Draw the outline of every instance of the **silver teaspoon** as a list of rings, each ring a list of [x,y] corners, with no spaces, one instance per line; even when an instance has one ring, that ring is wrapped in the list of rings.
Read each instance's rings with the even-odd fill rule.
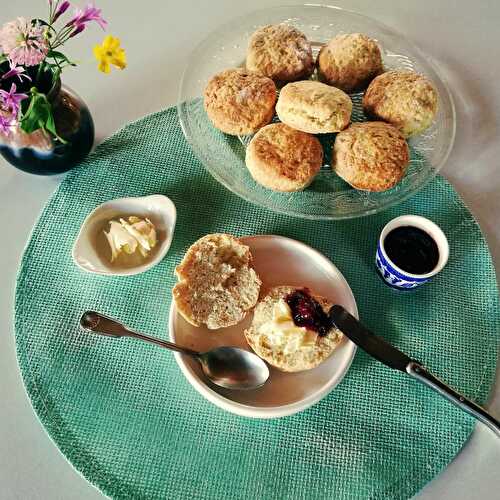
[[[200,364],[204,373],[209,380],[220,387],[236,390],[248,390],[255,389],[263,385],[269,377],[269,369],[262,359],[250,352],[236,347],[219,347],[203,353],[197,352],[188,348],[182,347],[170,342],[158,339],[132,330],[115,320],[94,311],[87,311],[81,316],[80,325],[84,330],[115,338],[130,337],[142,340],[189,356],[197,360]]]

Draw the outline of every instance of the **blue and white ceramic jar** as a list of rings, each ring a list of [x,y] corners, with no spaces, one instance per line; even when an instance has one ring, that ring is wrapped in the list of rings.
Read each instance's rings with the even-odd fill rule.
[[[433,222],[423,217],[414,215],[403,215],[392,220],[383,228],[379,238],[376,255],[376,265],[378,273],[389,286],[401,290],[406,290],[413,289],[427,282],[434,276],[440,272],[447,263],[449,255],[449,247],[447,239],[442,230]],[[424,231],[433,238],[437,245],[439,253],[439,257],[436,266],[429,273],[423,274],[412,274],[398,267],[387,255],[384,245],[385,238],[394,228],[408,226],[415,227]]]

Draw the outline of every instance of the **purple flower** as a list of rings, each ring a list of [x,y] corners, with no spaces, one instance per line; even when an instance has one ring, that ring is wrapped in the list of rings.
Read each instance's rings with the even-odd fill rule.
[[[101,9],[96,8],[94,5],[89,4],[83,9],[76,9],[73,18],[65,26],[74,26],[76,31],[80,28],[79,32],[83,31],[79,26],[84,26],[88,23],[94,21],[104,30],[107,25],[107,21],[104,20],[101,15]]]
[[[71,38],[77,35],[83,31],[85,29],[86,25],[85,24],[81,24],[77,26],[74,31],[72,31],[69,37],[70,38]]]
[[[2,109],[6,111],[10,111],[13,115],[17,116],[20,108],[20,102],[28,97],[25,93],[16,93],[17,88],[15,83],[12,83],[10,91],[7,91],[0,89],[0,98],[2,102]]]
[[[10,65],[9,71],[8,71],[0,78],[2,79],[6,79],[16,77],[18,77],[20,82],[22,82],[23,77],[24,78],[30,81],[31,81],[31,77],[29,75],[25,74],[25,68],[21,66],[16,66],[16,65],[13,61],[9,60],[9,67]]]
[[[4,113],[0,107],[0,134],[3,134],[7,136],[10,135],[11,129],[15,122],[13,117],[12,115],[8,113]]]
[[[52,22],[53,23],[62,15],[67,11],[71,4],[68,0],[64,0],[59,6],[55,12],[53,17]]]

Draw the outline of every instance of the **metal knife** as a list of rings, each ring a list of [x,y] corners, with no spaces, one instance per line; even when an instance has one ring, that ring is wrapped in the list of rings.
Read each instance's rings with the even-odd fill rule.
[[[331,309],[329,315],[334,324],[353,342],[370,355],[390,368],[399,370],[406,373],[420,382],[428,386],[463,410],[467,412],[490,428],[500,438],[500,422],[490,415],[486,410],[457,392],[432,374],[419,362],[411,358],[380,337],[375,335],[363,325],[340,305],[334,305]]]

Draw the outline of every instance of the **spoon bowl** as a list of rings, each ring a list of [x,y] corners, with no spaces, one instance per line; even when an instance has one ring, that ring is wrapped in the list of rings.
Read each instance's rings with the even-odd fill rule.
[[[255,354],[240,348],[223,346],[214,349],[205,353],[200,354],[199,359],[204,373],[214,384],[229,389],[249,390],[258,388],[265,384],[269,377],[269,370],[265,362]]]

